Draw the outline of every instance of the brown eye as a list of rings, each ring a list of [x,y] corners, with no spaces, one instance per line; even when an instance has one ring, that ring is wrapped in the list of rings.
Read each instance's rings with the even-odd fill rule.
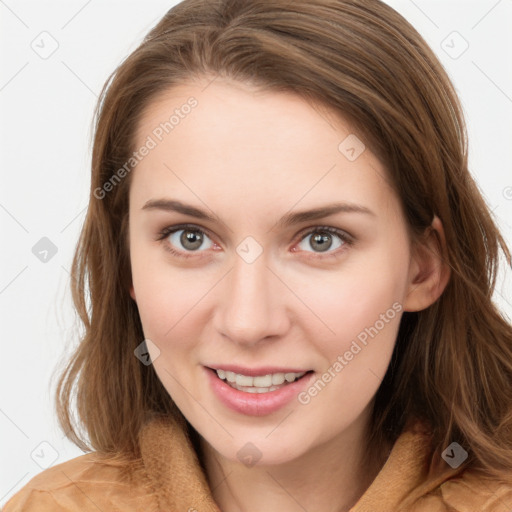
[[[170,244],[177,250],[190,251],[198,251],[200,248],[207,249],[211,247],[211,243],[205,247],[202,247],[205,241],[210,240],[208,236],[202,231],[196,228],[186,228],[182,229],[176,229],[168,235],[167,240],[168,238]]]
[[[316,227],[304,234],[298,246],[300,250],[319,254],[324,253],[333,254],[338,249],[351,243],[350,237],[342,231],[338,229],[330,227]]]
[[[203,234],[196,230],[179,230],[183,233],[179,237],[180,244],[186,249],[194,251],[200,248],[203,242]]]
[[[185,226],[181,226],[167,227],[160,232],[158,240],[164,242],[167,249],[176,255],[183,255],[184,257],[193,256],[190,254],[186,254],[195,252],[200,253],[207,252],[204,250],[212,248],[214,244],[208,235],[202,230],[193,226]]]
[[[321,252],[327,251],[331,247],[333,243],[333,239],[332,235],[328,233],[319,232],[312,235],[309,243],[312,248]]]

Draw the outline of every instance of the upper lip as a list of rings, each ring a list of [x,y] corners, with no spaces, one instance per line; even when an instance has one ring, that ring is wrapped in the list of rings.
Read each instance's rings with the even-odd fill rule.
[[[254,367],[250,368],[237,365],[223,364],[211,365],[207,367],[213,370],[219,370],[230,371],[234,373],[249,376],[261,376],[279,373],[305,373],[311,370],[309,369],[305,369],[285,367],[270,366]]]

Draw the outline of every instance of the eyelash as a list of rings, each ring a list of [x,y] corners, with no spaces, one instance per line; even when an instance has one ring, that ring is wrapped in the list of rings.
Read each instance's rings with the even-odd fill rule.
[[[351,246],[354,242],[353,238],[343,231],[334,227],[326,226],[315,226],[300,233],[298,243],[299,243],[309,235],[319,232],[321,233],[325,232],[338,236],[343,243],[343,246],[334,251],[329,251],[325,253],[314,253],[306,258],[317,259],[324,259],[332,257],[338,258],[347,246]],[[188,251],[190,254],[185,253],[178,251],[168,244],[164,243],[167,238],[172,234],[181,230],[189,230],[201,233],[213,239],[209,232],[193,224],[183,224],[175,226],[167,226],[160,231],[156,240],[163,243],[165,249],[175,256],[186,259],[187,258],[196,257],[193,251]]]

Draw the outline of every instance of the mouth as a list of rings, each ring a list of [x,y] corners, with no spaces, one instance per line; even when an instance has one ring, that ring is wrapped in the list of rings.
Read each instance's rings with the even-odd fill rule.
[[[203,366],[212,393],[221,404],[235,412],[244,415],[260,417],[274,413],[288,405],[311,383],[316,373],[312,370],[305,370],[301,368],[269,367],[250,368],[234,365],[213,365],[211,366]]]
[[[239,373],[230,370],[218,368],[208,368],[217,378],[225,383],[232,388],[246,393],[261,394],[277,391],[289,385],[302,379],[308,374],[313,373],[313,370],[303,371],[273,371],[263,372],[260,370],[245,370],[245,373]],[[254,375],[247,375],[246,373],[251,373]]]

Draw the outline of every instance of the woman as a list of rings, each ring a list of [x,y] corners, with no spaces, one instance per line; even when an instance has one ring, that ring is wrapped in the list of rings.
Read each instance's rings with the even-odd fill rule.
[[[377,0],[262,1],[186,0],[169,12],[105,84],[98,107],[93,156],[90,205],[73,264],[73,297],[86,332],[57,389],[59,420],[71,439],[89,453],[41,472],[11,499],[4,510],[237,511],[241,510],[424,511],[491,511],[512,509],[512,329],[491,301],[500,250],[511,263],[508,249],[467,169],[466,131],[458,100],[444,70],[419,34],[394,10]],[[71,411],[76,391],[77,418]]]

